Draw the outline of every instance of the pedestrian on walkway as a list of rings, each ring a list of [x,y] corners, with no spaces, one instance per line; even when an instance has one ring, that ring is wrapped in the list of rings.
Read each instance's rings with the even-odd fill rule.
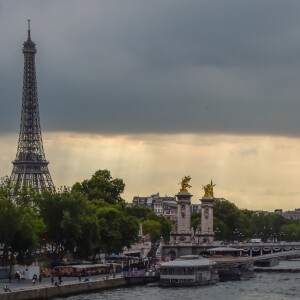
[[[59,282],[55,281],[54,284],[56,286],[59,288],[60,286]]]
[[[11,292],[11,291],[7,285],[5,285],[4,289],[3,287],[4,291],[5,292]]]
[[[55,277],[51,276],[51,283],[53,286],[54,282],[54,278]]]
[[[89,278],[85,278],[84,282],[87,282],[89,286],[90,285],[91,285],[90,279]]]
[[[21,275],[21,274],[18,270],[15,275],[17,281],[20,281]]]

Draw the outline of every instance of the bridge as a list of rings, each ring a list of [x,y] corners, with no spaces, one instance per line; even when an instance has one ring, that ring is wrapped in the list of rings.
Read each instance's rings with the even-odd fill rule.
[[[237,243],[229,244],[230,248],[231,247],[242,249],[244,254],[247,254],[254,257],[264,255],[275,253],[287,252],[300,250],[300,242],[271,242],[267,243]],[[278,255],[281,256],[285,256],[283,255]]]
[[[267,254],[253,257],[254,261],[262,261],[267,259],[280,258],[287,258],[291,257],[300,256],[300,250],[294,250],[290,251],[282,252],[277,253]]]
[[[224,247],[225,246],[241,249],[243,255],[247,255],[253,257],[256,262],[261,261],[268,260],[271,262],[277,260],[277,262],[280,258],[289,257],[300,255],[300,242],[282,242],[260,243],[232,243],[224,245],[219,242],[215,242],[211,244],[170,244],[166,244],[162,246],[161,251],[161,257],[164,261],[166,258],[171,256],[173,260],[174,259],[184,255],[200,255],[208,250],[208,249],[220,246]]]
[[[279,252],[268,254],[267,254],[256,256],[253,257],[254,261],[254,265],[262,267],[271,267],[279,264],[279,260],[285,259],[293,257],[300,257],[300,250],[291,250],[289,251]]]

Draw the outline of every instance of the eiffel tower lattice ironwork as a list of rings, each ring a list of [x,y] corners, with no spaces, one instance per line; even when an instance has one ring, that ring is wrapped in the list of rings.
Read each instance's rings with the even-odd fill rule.
[[[36,44],[31,40],[30,33],[30,20],[28,20],[28,39],[24,42],[22,51],[24,55],[24,69],[23,86],[22,107],[20,131],[16,158],[13,162],[13,168],[10,179],[13,185],[18,189],[24,186],[32,187],[40,193],[44,188],[55,192],[55,188],[48,168],[48,161],[46,160],[43,145],[40,124],[38,98],[36,76],[35,64]]]

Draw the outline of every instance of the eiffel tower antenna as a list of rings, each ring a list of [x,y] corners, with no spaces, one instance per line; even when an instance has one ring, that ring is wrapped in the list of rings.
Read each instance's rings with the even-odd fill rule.
[[[30,19],[26,20],[28,21],[28,40],[32,39],[30,37]]]
[[[40,192],[45,189],[55,191],[55,189],[48,167],[49,162],[46,160],[43,146],[39,114],[38,96],[37,89],[35,62],[36,47],[35,43],[31,40],[30,33],[30,20],[28,20],[28,36],[27,41],[24,42],[22,51],[24,55],[24,68],[23,85],[22,106],[21,121],[18,145],[16,157],[13,162],[13,168],[10,179],[15,188],[19,189],[25,186],[33,188]]]

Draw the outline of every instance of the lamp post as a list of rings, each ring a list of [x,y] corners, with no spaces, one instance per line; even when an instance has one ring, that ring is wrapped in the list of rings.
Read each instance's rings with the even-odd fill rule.
[[[271,243],[273,240],[273,230],[271,226],[269,233],[268,241],[269,240]]]
[[[291,234],[292,240],[294,243],[295,239],[296,234],[294,233]]]
[[[242,232],[239,232],[239,241],[242,242],[243,242],[243,236],[244,236]]]
[[[280,241],[284,241],[284,234],[285,233],[281,232],[279,234]]]
[[[214,230],[215,234],[215,237],[216,241],[220,240],[220,234],[221,232],[219,228],[218,227]]]
[[[259,235],[262,241],[264,241],[264,235],[262,231]]]
[[[239,232],[237,228],[233,231],[234,243],[237,241],[238,241],[238,236]]]

